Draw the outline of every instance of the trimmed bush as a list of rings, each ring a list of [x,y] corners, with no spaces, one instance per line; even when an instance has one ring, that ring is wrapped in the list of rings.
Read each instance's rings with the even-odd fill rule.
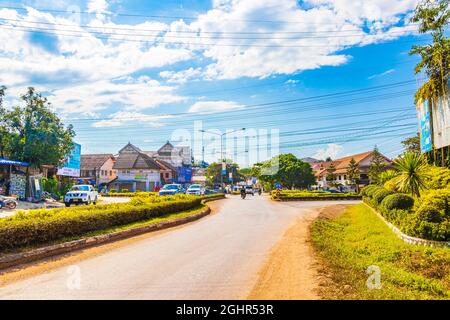
[[[361,190],[361,195],[365,197],[371,197],[373,191],[376,191],[374,190],[380,186],[374,185],[369,185],[365,187]]]
[[[380,186],[372,195],[372,199],[375,204],[378,205],[382,202],[384,198],[392,194],[393,194],[393,192],[381,187]]]
[[[381,203],[381,204],[385,209],[389,210],[398,209],[405,210],[409,210],[413,207],[414,203],[414,199],[411,197],[405,194],[401,194],[397,193],[398,194],[391,194],[385,197]]]
[[[280,195],[280,200],[289,200],[293,201],[298,200],[327,200],[348,199],[350,200],[362,198],[356,193],[351,192],[349,193],[334,193],[321,190],[314,191],[302,190],[281,190]],[[272,191],[272,199],[276,199],[276,191]]]
[[[192,209],[200,206],[202,198],[182,195],[162,197],[135,197],[130,203],[113,204],[94,206],[85,206],[72,208],[31,210],[27,213],[21,212],[11,217],[0,219],[0,250],[4,250],[49,242],[75,236],[80,236],[89,232],[146,220],[164,215]]]

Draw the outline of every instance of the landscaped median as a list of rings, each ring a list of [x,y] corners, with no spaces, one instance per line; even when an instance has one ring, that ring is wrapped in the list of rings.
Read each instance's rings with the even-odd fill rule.
[[[272,199],[278,201],[303,201],[326,200],[360,200],[361,196],[356,193],[335,193],[324,191],[317,190],[317,191],[290,190],[281,190],[278,197],[276,189],[271,194]]]
[[[209,209],[203,202],[223,198],[223,195],[216,195],[205,198],[182,195],[174,196],[144,196],[134,197],[129,203],[112,204],[95,206],[93,205],[49,210],[47,209],[31,210],[26,213],[22,212],[14,216],[6,218],[0,220],[0,268],[7,267],[19,262],[26,262],[53,255],[113,240],[177,225],[195,220],[204,216],[209,213]]]
[[[450,189],[444,189],[428,190],[423,193],[420,198],[414,197],[393,191],[380,186],[370,185],[363,189],[362,192],[364,202],[371,207],[390,223],[407,236],[412,237],[416,237],[421,239],[430,240],[429,245],[440,245],[450,247]],[[432,241],[439,241],[442,243],[432,242]]]
[[[314,223],[311,231],[313,243],[321,266],[320,270],[322,282],[320,292],[321,296],[326,299],[450,299],[450,250],[445,248],[432,248],[408,244],[399,239],[381,219],[374,214],[370,208],[363,204],[359,204],[347,208],[341,215],[337,215],[333,212],[324,212]]]

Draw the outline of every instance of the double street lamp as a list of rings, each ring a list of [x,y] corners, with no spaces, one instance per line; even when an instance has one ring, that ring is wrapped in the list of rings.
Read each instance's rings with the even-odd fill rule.
[[[221,153],[220,151],[221,157],[221,171],[220,176],[221,186],[223,190],[223,170],[225,161],[226,161],[224,157],[224,150],[223,146],[224,138],[226,135],[240,131],[245,131],[246,129],[247,128],[242,128],[236,130],[224,132],[225,133],[219,133],[211,131],[205,130],[198,130],[203,133],[207,133],[215,135],[220,136],[221,146]]]

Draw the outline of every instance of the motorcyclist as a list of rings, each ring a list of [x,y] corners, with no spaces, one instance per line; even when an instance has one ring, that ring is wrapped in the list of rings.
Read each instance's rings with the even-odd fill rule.
[[[240,192],[241,196],[245,197],[246,193],[245,187],[243,185],[240,190]]]

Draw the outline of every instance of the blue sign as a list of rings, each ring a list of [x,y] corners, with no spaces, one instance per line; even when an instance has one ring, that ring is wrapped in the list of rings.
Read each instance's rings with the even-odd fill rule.
[[[178,183],[190,183],[192,180],[192,168],[186,167],[178,167],[177,171],[178,173]]]
[[[280,189],[281,187],[281,185],[278,181],[275,185],[276,189]]]
[[[419,128],[420,132],[420,144],[422,153],[428,152],[432,150],[432,140],[430,120],[430,112],[429,107],[427,102],[418,105]]]
[[[221,172],[222,175],[226,175],[226,169],[222,169]]]
[[[75,177],[80,177],[81,152],[81,145],[76,143],[74,143],[73,149],[67,158],[65,164],[58,168],[57,175]]]

